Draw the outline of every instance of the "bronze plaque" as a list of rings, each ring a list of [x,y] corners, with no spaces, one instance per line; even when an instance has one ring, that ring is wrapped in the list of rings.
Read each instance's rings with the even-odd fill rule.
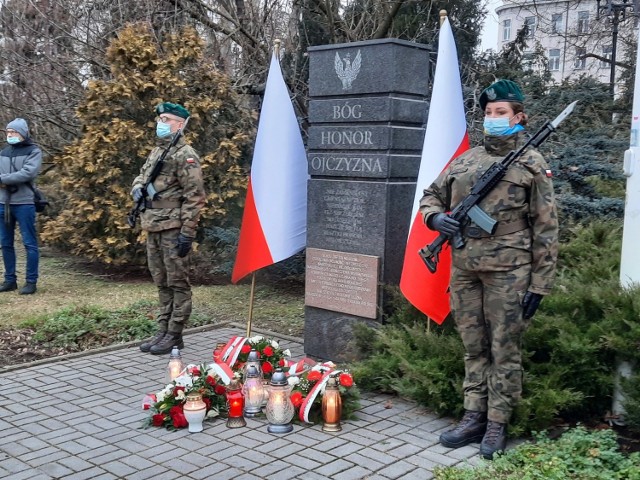
[[[306,272],[305,305],[375,319],[377,315],[379,257],[345,252],[313,248],[306,248]]]

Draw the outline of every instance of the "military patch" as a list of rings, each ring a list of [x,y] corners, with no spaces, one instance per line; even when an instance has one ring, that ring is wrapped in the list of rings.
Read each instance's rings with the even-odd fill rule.
[[[552,171],[549,169],[544,169],[544,170],[546,177],[550,178],[554,175],[552,175]]]
[[[194,158],[187,158],[186,162],[188,163],[195,164],[196,162]]]
[[[492,101],[496,99],[497,97],[497,95],[494,89],[492,88],[491,88],[487,90],[487,96],[490,101]]]

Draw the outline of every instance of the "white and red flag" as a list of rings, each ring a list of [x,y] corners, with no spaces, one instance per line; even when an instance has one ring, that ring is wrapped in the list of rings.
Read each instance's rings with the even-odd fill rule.
[[[450,310],[448,289],[450,276],[451,260],[450,248],[447,244],[441,252],[436,273],[432,274],[428,269],[418,254],[418,250],[431,242],[438,236],[438,232],[431,231],[425,225],[418,209],[423,190],[429,186],[452,160],[469,148],[461,84],[456,47],[449,20],[445,19],[440,29],[438,53],[428,118],[411,219],[411,224],[405,254],[400,286],[402,293],[414,306],[438,324],[444,321]]]
[[[246,275],[266,266],[279,262],[302,250],[306,244],[307,188],[308,172],[306,154],[299,126],[277,58],[274,53],[271,60],[259,123],[236,259],[232,275],[232,282],[236,283]]]

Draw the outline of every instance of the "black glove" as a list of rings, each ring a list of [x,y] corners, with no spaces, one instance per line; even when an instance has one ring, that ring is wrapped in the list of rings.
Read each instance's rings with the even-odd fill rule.
[[[134,201],[134,203],[138,203],[142,197],[143,196],[142,187],[137,186],[134,190],[133,190],[131,194]]]
[[[460,223],[448,215],[443,213],[439,213],[430,217],[428,223],[430,228],[446,235],[452,236],[459,232],[460,228]]]
[[[541,301],[544,295],[534,293],[527,291],[524,297],[522,302],[524,319],[530,319],[535,313],[538,308]]]
[[[179,234],[178,238],[176,243],[177,253],[179,257],[183,257],[187,256],[191,249],[193,241],[193,238],[188,237],[182,234]]]

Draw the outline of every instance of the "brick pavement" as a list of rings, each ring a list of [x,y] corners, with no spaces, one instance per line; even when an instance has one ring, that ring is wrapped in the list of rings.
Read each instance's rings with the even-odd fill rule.
[[[217,480],[286,479],[385,480],[429,480],[436,466],[474,464],[479,462],[477,443],[454,451],[437,444],[438,435],[452,422],[426,412],[412,403],[387,395],[364,394],[357,420],[344,422],[341,433],[324,433],[319,426],[295,425],[293,433],[276,436],[267,432],[265,418],[247,419],[247,428],[227,429],[224,421],[206,422],[204,432],[191,434],[186,429],[170,432],[160,428],[139,429],[141,422],[149,414],[141,409],[142,395],[161,389],[168,355],[157,357],[140,352],[134,343],[120,348],[108,348],[85,355],[77,355],[0,371],[0,478],[9,480],[82,479],[204,479],[214,476]],[[209,361],[214,345],[244,331],[240,326],[227,326],[186,335],[183,357],[186,363]],[[304,357],[301,340],[272,335],[281,341],[281,347],[291,349],[293,359]]]

